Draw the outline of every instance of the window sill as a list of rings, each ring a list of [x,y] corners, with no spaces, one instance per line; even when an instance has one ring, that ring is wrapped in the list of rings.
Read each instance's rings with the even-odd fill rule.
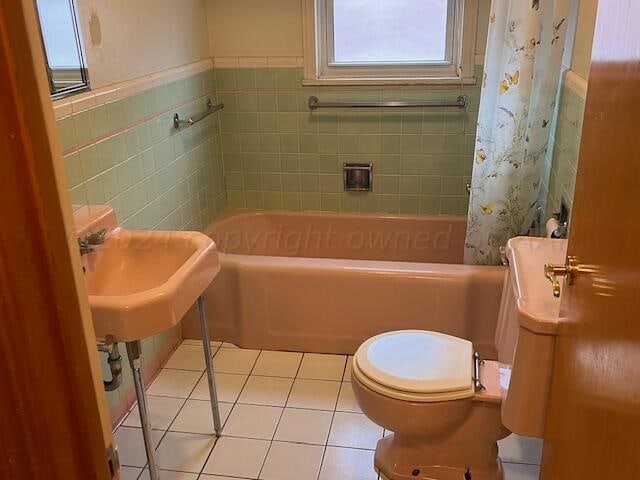
[[[432,78],[350,78],[302,79],[302,86],[368,86],[401,85],[409,86],[418,85],[431,85],[435,86],[440,85],[446,86],[457,85],[476,85],[477,81],[476,77],[469,77],[461,79],[458,77],[442,77]]]

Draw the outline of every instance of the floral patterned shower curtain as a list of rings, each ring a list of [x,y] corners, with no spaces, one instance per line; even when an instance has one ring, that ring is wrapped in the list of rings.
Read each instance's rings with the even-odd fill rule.
[[[475,264],[500,264],[500,249],[511,237],[527,233],[533,219],[540,191],[551,122],[555,104],[567,28],[570,0],[493,0],[491,11],[472,180],[464,263]]]

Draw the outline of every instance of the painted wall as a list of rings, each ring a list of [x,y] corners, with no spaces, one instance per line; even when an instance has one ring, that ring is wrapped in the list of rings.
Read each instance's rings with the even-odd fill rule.
[[[300,0],[237,0],[206,0],[209,31],[209,40],[212,57],[299,57],[303,56],[302,39],[302,13]]]
[[[209,39],[212,57],[303,57],[303,41],[301,0],[271,0],[267,2],[263,0],[206,0],[209,31]],[[489,12],[491,0],[479,0],[477,53],[482,55],[485,51]]]
[[[79,0],[78,5],[81,25],[92,87],[97,88],[177,66],[209,58],[208,31],[205,10],[205,0],[110,0],[106,2],[102,0]]]

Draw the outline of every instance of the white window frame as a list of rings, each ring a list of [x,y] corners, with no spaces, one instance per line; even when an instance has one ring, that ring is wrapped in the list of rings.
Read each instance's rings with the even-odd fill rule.
[[[385,64],[369,65],[360,63],[342,64],[332,63],[333,55],[333,0],[302,0],[304,27],[304,85],[332,85],[410,84],[475,84],[475,58],[478,0],[449,0],[453,12],[447,34],[453,36],[453,41],[446,44],[451,45],[445,62]]]

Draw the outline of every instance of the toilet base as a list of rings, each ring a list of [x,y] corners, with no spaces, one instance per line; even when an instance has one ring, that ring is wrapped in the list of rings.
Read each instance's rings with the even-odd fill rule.
[[[393,475],[387,476],[376,466],[376,471],[379,475],[379,480],[463,480],[467,469],[462,470],[458,468],[444,467],[417,467],[421,470],[418,476],[408,475]],[[471,480],[502,480],[503,476],[502,467],[499,459],[496,472],[479,472],[475,470],[469,470]]]
[[[433,458],[433,464],[424,464],[425,457],[419,459],[412,458],[411,451],[407,451],[401,444],[405,443],[394,435],[390,435],[378,441],[374,463],[375,469],[380,473],[381,477],[390,480],[464,480],[468,464],[474,465],[469,468],[470,480],[503,480],[503,476],[501,462],[497,454],[497,444],[492,445],[490,450],[495,451],[495,455],[491,455],[489,460],[478,464],[478,452],[473,444],[466,448],[462,445],[457,445],[459,454],[455,460],[437,455]],[[467,456],[471,457],[464,461]]]

